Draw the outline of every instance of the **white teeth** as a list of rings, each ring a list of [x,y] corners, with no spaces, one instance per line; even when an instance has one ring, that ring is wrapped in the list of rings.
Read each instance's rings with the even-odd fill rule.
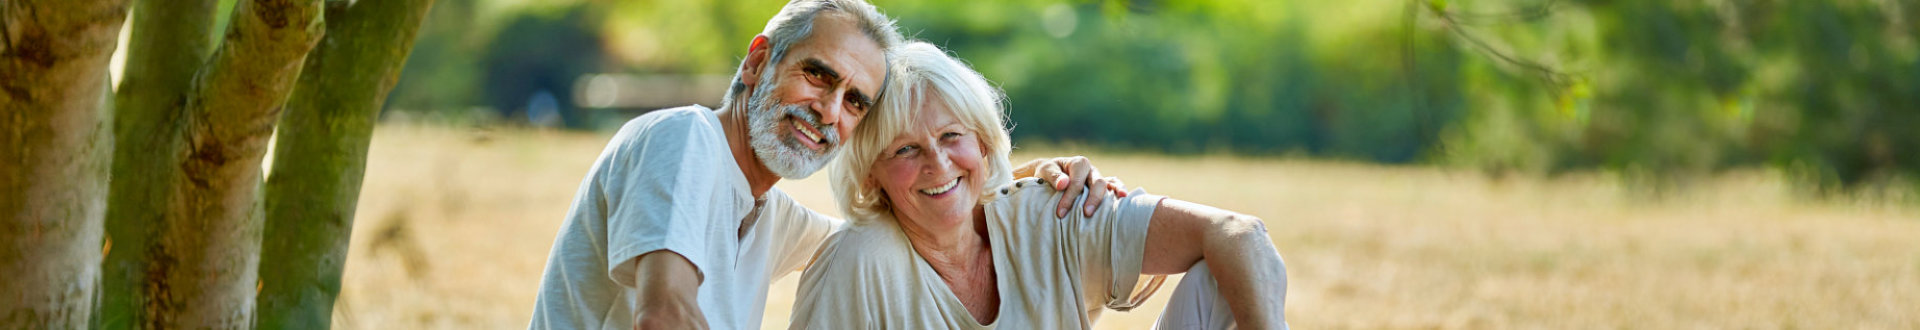
[[[794,125],[795,129],[800,131],[804,135],[813,140],[813,142],[820,143],[824,142],[822,138],[814,133],[809,129],[807,129],[804,123],[798,120],[792,120],[792,124]]]
[[[937,188],[927,189],[922,189],[921,192],[928,195],[936,195],[944,193],[954,188],[959,184],[960,178],[956,177],[955,179],[945,186]]]

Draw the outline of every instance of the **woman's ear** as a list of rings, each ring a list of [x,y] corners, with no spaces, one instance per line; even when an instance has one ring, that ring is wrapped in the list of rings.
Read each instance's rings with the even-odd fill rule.
[[[756,35],[750,43],[746,58],[742,62],[740,70],[742,77],[742,82],[750,86],[757,85],[761,80],[761,76],[764,72],[764,68],[768,65],[767,61],[770,55],[770,39],[764,35]]]

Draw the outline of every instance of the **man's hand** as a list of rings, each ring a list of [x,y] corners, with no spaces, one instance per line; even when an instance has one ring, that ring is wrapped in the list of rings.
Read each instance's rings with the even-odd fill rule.
[[[1016,168],[1013,173],[1016,178],[1037,177],[1051,184],[1054,188],[1065,192],[1057,207],[1056,216],[1064,218],[1068,213],[1076,197],[1085,189],[1091,187],[1098,188],[1087,192],[1088,196],[1083,211],[1085,216],[1091,216],[1107,194],[1111,193],[1117,197],[1124,197],[1128,194],[1119,178],[1101,176],[1097,168],[1093,167],[1088,159],[1082,156],[1071,157],[1043,158],[1031,161]]]
[[[662,250],[641,255],[637,261],[636,272],[637,304],[634,317],[635,329],[643,330],[662,329],[689,329],[701,330],[709,329],[697,300],[698,286],[701,280],[700,275],[692,264],[679,254]]]

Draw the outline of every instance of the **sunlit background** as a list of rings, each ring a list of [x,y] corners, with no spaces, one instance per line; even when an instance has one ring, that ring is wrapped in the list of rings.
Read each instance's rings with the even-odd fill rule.
[[[1019,159],[1087,154],[1103,172],[1158,193],[1263,217],[1290,269],[1288,318],[1297,328],[1920,328],[1920,165],[1920,0],[1747,0],[1491,1],[1425,0],[989,1],[873,1],[910,36],[948,48],[1006,91]],[[649,110],[695,103],[715,107],[750,40],[784,1],[437,0],[391,99],[374,142],[336,324],[343,328],[524,328],[550,245],[573,193],[614,126]],[[824,180],[813,178],[780,185],[818,211],[836,211]],[[784,328],[792,278],[775,287],[765,328]],[[1108,315],[1101,328],[1145,328],[1153,318],[1151,311]]]

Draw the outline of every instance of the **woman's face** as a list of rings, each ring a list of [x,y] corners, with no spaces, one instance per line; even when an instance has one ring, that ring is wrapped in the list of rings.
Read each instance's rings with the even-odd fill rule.
[[[896,217],[923,227],[950,228],[970,219],[988,175],[983,168],[983,148],[975,132],[964,125],[940,102],[925,102],[915,113],[918,117],[915,124],[895,136],[877,159],[870,176],[885,193]]]

